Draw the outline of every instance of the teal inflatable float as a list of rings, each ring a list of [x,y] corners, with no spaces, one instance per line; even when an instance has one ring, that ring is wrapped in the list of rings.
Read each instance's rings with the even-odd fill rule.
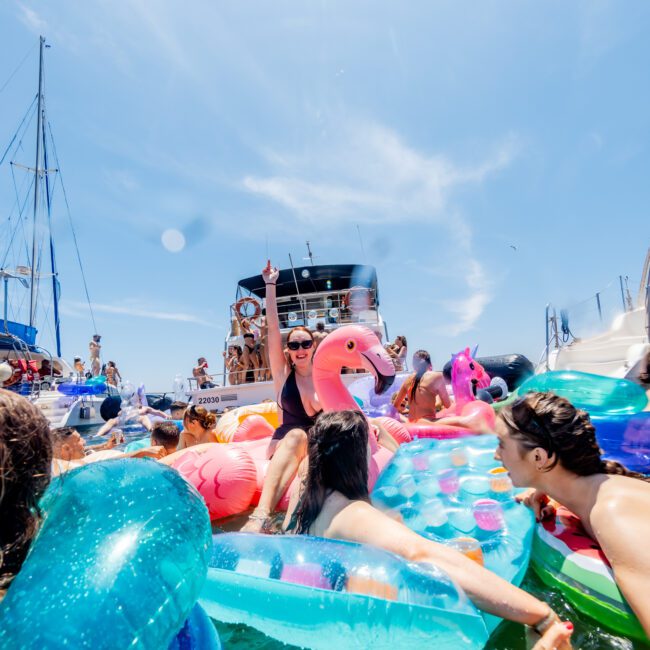
[[[205,619],[196,611],[185,626],[205,580],[211,539],[210,521],[202,497],[176,471],[150,460],[121,459],[91,464],[70,472],[53,481],[42,501],[44,519],[39,533],[20,572],[13,582],[0,606],[0,647],[26,649],[93,648],[166,648],[181,629],[186,629],[186,639],[205,638]],[[199,648],[188,642],[182,647]]]
[[[316,649],[349,648],[372,648],[376,650],[393,650],[397,648],[449,650],[482,648],[489,637],[483,619],[464,593],[442,572],[431,565],[410,564],[399,557],[379,549],[357,544],[304,536],[276,536],[234,533],[215,535],[207,580],[199,601],[212,618],[229,623],[243,623],[256,628],[269,636],[292,645]]]
[[[528,566],[534,529],[534,517],[528,509],[514,501],[512,484],[506,471],[494,458],[498,440],[492,434],[451,440],[422,439],[401,446],[380,476],[371,495],[373,504],[393,516],[399,518],[411,529],[429,539],[452,546],[517,586],[521,583]],[[486,614],[485,618],[489,631],[493,630],[501,619]]]
[[[524,395],[529,391],[542,392],[551,391],[569,400],[574,406],[585,410],[594,415],[617,414],[631,414],[643,411],[648,404],[648,400],[645,390],[639,385],[627,380],[608,377],[574,371],[552,371],[531,377],[518,388],[518,395]]]

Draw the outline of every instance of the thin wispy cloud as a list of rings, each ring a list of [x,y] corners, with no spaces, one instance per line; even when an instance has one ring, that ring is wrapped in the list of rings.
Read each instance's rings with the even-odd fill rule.
[[[156,320],[172,321],[195,324],[210,327],[215,327],[214,324],[199,317],[193,314],[181,312],[172,312],[160,311],[153,309],[149,309],[132,305],[115,305],[99,303],[92,303],[93,312]],[[88,317],[88,306],[86,303],[71,301],[66,301],[61,303],[61,313],[73,317]]]
[[[18,15],[21,22],[33,32],[41,34],[45,32],[48,26],[46,22],[37,12],[21,3],[18,3]]]
[[[321,145],[308,157],[282,152],[263,152],[266,160],[277,165],[268,176],[248,175],[241,180],[243,189],[271,200],[290,211],[297,220],[312,224],[325,218],[335,225],[354,217],[355,221],[368,223],[440,220],[452,195],[464,187],[479,184],[509,166],[520,152],[522,144],[516,136],[508,135],[483,157],[470,164],[457,163],[445,154],[427,154],[407,145],[395,132],[379,124],[350,123],[340,128],[338,137]]]

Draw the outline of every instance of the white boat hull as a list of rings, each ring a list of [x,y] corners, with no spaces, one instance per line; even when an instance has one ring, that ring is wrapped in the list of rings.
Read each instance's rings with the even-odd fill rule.
[[[642,307],[619,315],[611,329],[600,335],[588,339],[576,341],[571,344],[556,351],[549,356],[549,370],[571,370],[621,378],[634,378],[638,375],[640,366],[644,363],[650,349],[646,327],[646,310]],[[545,372],[546,366],[539,369]]]
[[[268,400],[277,401],[273,382],[267,381],[228,386],[221,386],[209,389],[192,391],[188,393],[192,403],[205,408],[210,411],[221,412],[226,408],[232,408],[260,403]],[[347,386],[368,373],[342,374],[343,383]]]
[[[50,423],[51,428],[68,426],[79,428],[103,425],[104,421],[100,413],[100,408],[107,395],[91,396],[67,396],[57,391],[42,391],[32,402],[40,408]]]

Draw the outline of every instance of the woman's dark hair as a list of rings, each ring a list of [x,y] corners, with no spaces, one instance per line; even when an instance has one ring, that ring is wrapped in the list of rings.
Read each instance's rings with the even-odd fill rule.
[[[403,347],[407,347],[407,342],[406,337],[402,335],[398,335],[396,338],[396,342],[399,339]]]
[[[203,429],[209,430],[214,428],[217,419],[215,414],[200,406],[190,405],[185,412],[184,417],[184,421],[194,422],[198,422]]]
[[[508,427],[511,435],[524,449],[529,450],[539,447],[543,448],[552,460],[548,471],[559,463],[567,470],[581,476],[587,476],[600,473],[621,475],[650,481],[650,477],[629,470],[620,463],[602,458],[602,452],[597,442],[595,429],[587,412],[574,407],[570,401],[551,392],[531,392],[510,405],[502,409],[499,415]]]
[[[416,392],[422,377],[428,370],[431,365],[431,358],[428,352],[424,350],[417,350],[413,356],[413,367],[415,372],[410,380],[409,395],[409,400],[413,401]]]
[[[308,437],[308,470],[301,498],[288,528],[298,534],[308,534],[311,526],[320,513],[327,497],[334,491],[338,491],[349,499],[369,501],[367,448],[368,442],[368,425],[365,416],[357,411],[350,410],[337,412],[324,413],[319,416]]]
[[[29,549],[31,542],[37,531],[40,518],[39,499],[49,484],[51,475],[52,451],[48,422],[40,410],[23,397],[9,391],[0,390],[0,523],[0,589],[7,588],[20,569]]]

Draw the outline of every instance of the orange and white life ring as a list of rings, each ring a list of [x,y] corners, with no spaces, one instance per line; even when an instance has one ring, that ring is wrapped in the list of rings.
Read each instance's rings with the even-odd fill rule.
[[[342,300],[342,304],[344,308],[348,309],[354,313],[356,313],[368,308],[370,301],[370,292],[368,288],[361,286],[352,286],[344,296]]]
[[[244,297],[239,299],[236,303],[234,308],[237,314],[242,318],[247,318],[250,320],[255,319],[259,317],[261,313],[261,306],[259,302],[255,299],[251,297]],[[247,314],[242,312],[242,308],[248,304],[253,305],[254,309],[254,313],[251,317]]]

